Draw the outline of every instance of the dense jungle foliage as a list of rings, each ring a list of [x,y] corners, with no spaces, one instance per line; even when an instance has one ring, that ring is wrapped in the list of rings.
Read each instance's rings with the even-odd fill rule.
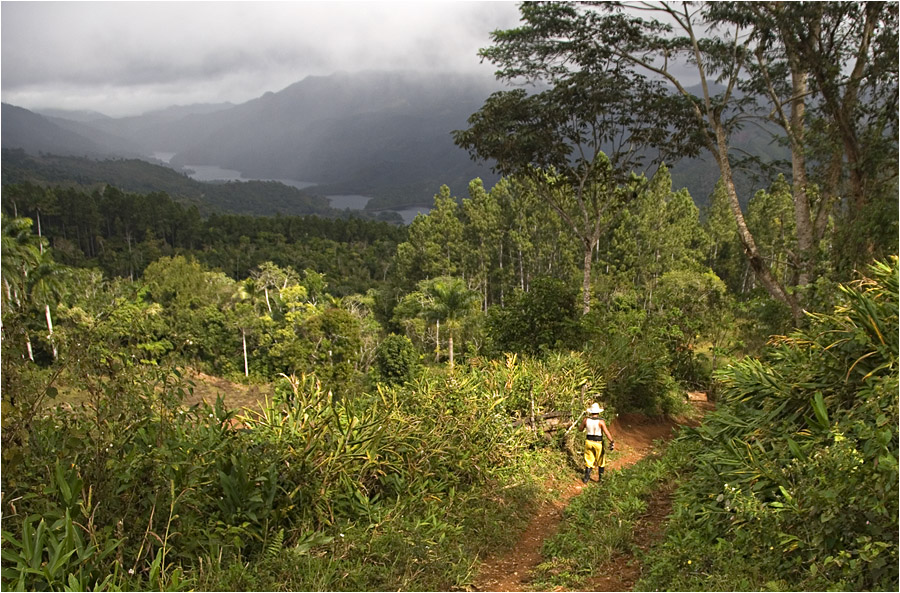
[[[50,184],[75,188],[90,188],[88,192],[111,185],[123,191],[142,194],[161,192],[178,198],[179,203],[195,208],[203,217],[215,213],[229,213],[259,216],[280,214],[289,215],[314,215],[330,217],[347,216],[348,212],[332,209],[329,198],[280,183],[253,180],[232,182],[204,183],[190,178],[186,174],[168,167],[133,158],[98,160],[82,157],[47,155],[30,155],[19,149],[2,149],[2,179],[4,185]],[[376,219],[399,223],[402,219],[394,213],[373,213],[358,210],[353,216]]]
[[[539,568],[538,582],[543,588],[584,586],[594,567],[642,543],[634,539],[634,527],[654,490],[664,486],[675,490],[669,527],[661,544],[642,555],[643,575],[634,590],[857,590],[895,590],[898,585],[898,334],[898,258],[890,261],[873,265],[866,277],[841,288],[840,302],[828,313],[815,315],[808,328],[772,338],[762,357],[741,359],[716,373],[724,388],[716,408],[697,429],[687,429],[663,454],[613,475],[603,489],[591,490],[571,503],[562,530],[545,543],[545,556],[552,559]]]
[[[431,212],[402,227],[374,220],[202,213],[175,194],[129,191],[113,183],[90,189],[36,178],[2,187],[2,587],[25,590],[440,590],[469,588],[486,553],[508,547],[549,493],[546,481],[572,479],[578,466],[566,427],[595,399],[615,413],[674,414],[686,411],[686,390],[707,390],[720,407],[660,457],[618,473],[573,500],[564,529],[547,543],[535,586],[584,586],[601,560],[633,545],[633,526],[650,493],[664,487],[676,493],[666,539],[644,555],[645,589],[897,589],[898,490],[896,58],[896,3],[711,3],[685,17],[750,28],[745,54],[730,43],[661,42],[659,27],[605,7],[568,3],[524,3],[522,28],[492,34],[495,45],[482,53],[506,75],[540,80],[547,92],[496,94],[455,138],[477,158],[494,158],[505,175],[490,189],[476,178],[462,199],[441,187]],[[761,163],[759,187],[743,208],[735,190],[729,142],[741,119],[763,115],[782,127],[792,163]],[[740,88],[757,102],[704,87],[701,96],[668,96],[638,73],[644,51],[686,51]],[[663,155],[675,146],[686,156],[712,152],[722,179],[701,213],[686,190],[673,188],[668,165],[641,175],[635,155]],[[231,381],[216,397],[200,397],[204,374]],[[237,387],[254,387],[262,400],[231,406]],[[564,421],[546,433],[533,421],[551,412]],[[598,126],[632,134],[615,139],[587,133]],[[578,44],[570,40],[628,38],[628,44]],[[821,69],[862,59],[861,68]],[[794,29],[827,34],[798,40]]]

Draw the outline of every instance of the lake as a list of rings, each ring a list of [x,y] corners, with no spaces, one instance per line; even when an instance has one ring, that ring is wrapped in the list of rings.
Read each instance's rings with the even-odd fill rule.
[[[314,182],[303,181],[288,179],[273,179],[250,177],[244,177],[240,171],[207,165],[188,165],[183,166],[185,170],[192,179],[203,182],[252,181],[275,181],[299,189],[304,189],[318,185]],[[371,196],[345,194],[347,195],[327,195],[333,208],[340,209],[363,210],[371,198]],[[430,207],[421,206],[416,207],[392,210],[400,214],[405,224],[410,224],[417,214],[430,212]],[[154,152],[151,157],[169,164],[175,153],[165,152]]]

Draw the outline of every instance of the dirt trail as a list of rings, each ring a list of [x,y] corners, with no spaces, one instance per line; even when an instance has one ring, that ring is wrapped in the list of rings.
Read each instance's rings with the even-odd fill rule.
[[[543,504],[520,537],[519,541],[509,552],[485,559],[473,586],[474,591],[523,591],[531,579],[531,573],[543,560],[541,553],[543,542],[557,531],[564,510],[571,498],[579,494],[585,487],[573,470],[572,482],[550,486],[560,489],[560,499]],[[652,419],[639,414],[622,414],[609,425],[614,438],[619,455],[607,464],[607,470],[614,470],[632,465],[650,453],[655,440],[670,438],[678,425],[695,425],[697,420],[674,418]],[[648,502],[648,510],[636,528],[636,540],[650,542],[661,535],[662,525],[671,508],[671,491],[660,491]],[[594,579],[589,590],[600,591],[628,591],[639,576],[639,567],[623,556],[615,559],[616,571],[600,571],[600,575],[616,573],[616,577]],[[693,392],[688,397],[703,413],[713,407],[704,394]],[[591,481],[598,481],[595,471]]]

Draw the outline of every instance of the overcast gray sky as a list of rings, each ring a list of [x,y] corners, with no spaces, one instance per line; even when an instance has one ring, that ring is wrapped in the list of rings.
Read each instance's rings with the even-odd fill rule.
[[[229,101],[239,103],[278,90],[309,76],[372,69],[433,69],[492,73],[490,63],[481,64],[475,52],[489,45],[492,30],[514,27],[519,22],[516,2],[419,1],[415,2],[308,2],[304,1],[282,2],[44,2],[4,1],[0,4],[1,56],[0,87],[3,101],[29,109],[56,108],[98,111],[114,117],[137,114],[166,106]]]

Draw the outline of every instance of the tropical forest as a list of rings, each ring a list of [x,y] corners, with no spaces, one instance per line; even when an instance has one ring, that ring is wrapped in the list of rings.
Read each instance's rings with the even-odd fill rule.
[[[2,200],[2,589],[19,591],[623,591],[896,591],[900,586],[898,436],[898,3],[818,2],[601,3],[525,2],[518,27],[493,31],[479,55],[509,87],[489,95],[461,128],[445,131],[459,150],[498,175],[496,183],[473,178],[460,193],[440,184],[430,190],[431,209],[405,225],[392,217],[338,214],[311,197],[316,212],[260,215],[250,205],[260,194],[294,195],[268,183],[209,186],[219,206],[203,205],[200,184],[137,187],[121,175],[101,180],[51,164],[24,174],[24,153],[4,150]],[[583,482],[586,436],[579,424],[595,402],[610,432],[606,469]],[[697,196],[673,180],[686,176],[714,179],[712,192]]]

